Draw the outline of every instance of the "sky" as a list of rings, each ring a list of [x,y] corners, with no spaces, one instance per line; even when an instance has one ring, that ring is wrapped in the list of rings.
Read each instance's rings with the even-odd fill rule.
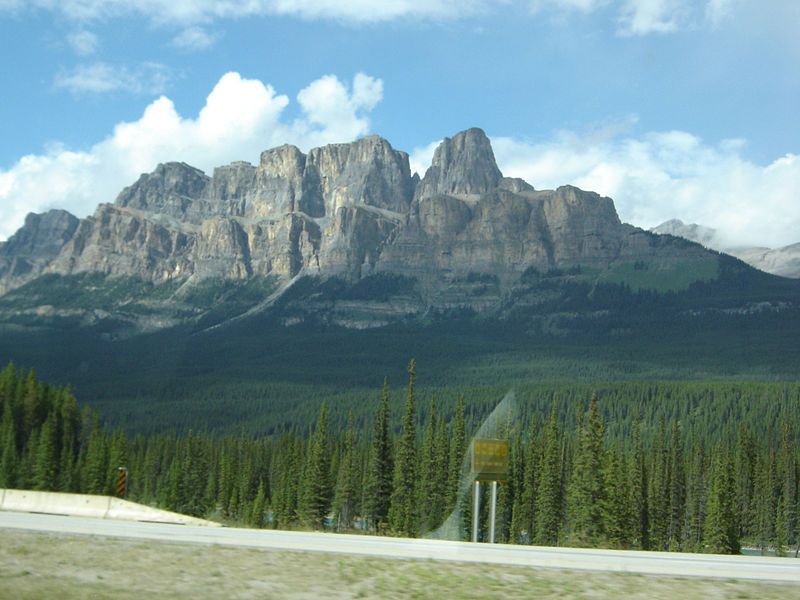
[[[673,217],[718,229],[718,246],[756,245],[776,247],[800,241],[800,1],[779,0],[0,0],[0,90],[0,241],[12,235],[28,213],[62,207],[83,218],[160,162],[183,161],[207,171],[237,159],[257,163],[260,151],[288,142],[304,150],[376,133],[411,155],[412,168],[424,174],[438,141],[469,127],[482,127],[490,137],[504,175],[523,177],[539,190],[571,184],[612,197],[622,220],[647,229]]]

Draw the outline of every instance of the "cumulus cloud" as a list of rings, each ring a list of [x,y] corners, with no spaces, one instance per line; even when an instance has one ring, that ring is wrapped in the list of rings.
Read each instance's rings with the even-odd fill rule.
[[[214,45],[218,38],[218,34],[210,33],[203,28],[198,26],[192,26],[184,30],[172,39],[172,45],[183,50],[194,51],[198,51],[207,49]]]
[[[159,162],[183,161],[210,172],[215,166],[242,159],[257,162],[260,151],[285,143],[292,143],[304,149],[322,144],[348,141],[369,133],[369,120],[364,113],[372,109],[382,98],[382,81],[363,74],[356,75],[350,87],[330,74],[313,82],[297,95],[301,114],[292,121],[283,116],[290,99],[258,80],[246,79],[232,71],[221,78],[208,96],[204,106],[196,117],[183,117],[169,98],[162,96],[148,105],[137,121],[119,123],[108,136],[87,150],[77,152],[55,144],[41,154],[25,156],[7,170],[0,170],[0,239],[8,237],[22,224],[27,212],[39,212],[52,208],[64,208],[80,216],[90,214],[99,202],[112,202],[119,191],[143,173],[152,171]]]
[[[99,40],[95,34],[86,30],[81,30],[68,35],[67,40],[71,48],[80,56],[87,56],[96,52],[99,45]]]
[[[168,85],[171,78],[171,73],[169,68],[159,63],[147,62],[134,67],[115,65],[103,62],[79,65],[73,69],[60,72],[55,78],[54,83],[55,87],[77,94],[98,94],[116,92],[127,92],[137,94],[159,94],[164,92]]]
[[[183,26],[209,22],[219,18],[238,18],[275,15],[293,16],[308,19],[334,19],[355,22],[379,22],[405,17],[429,18],[433,19],[456,18],[473,14],[497,4],[505,4],[504,0],[382,0],[378,2],[371,0],[138,0],[134,2],[126,0],[29,0],[25,4],[11,0],[0,0],[0,10],[17,10],[36,8],[54,11],[70,19],[81,21],[98,20],[133,15],[143,16],[158,24],[169,24]]]
[[[499,166],[506,176],[522,177],[539,189],[571,184],[612,197],[622,220],[649,229],[673,217],[715,228],[720,232],[719,246],[756,245],[775,247],[800,241],[800,155],[790,154],[776,159],[767,165],[759,165],[743,157],[744,140],[728,140],[711,145],[691,133],[681,131],[650,132],[634,137],[618,132],[606,135],[559,132],[547,140],[533,143],[505,137],[492,138]]]

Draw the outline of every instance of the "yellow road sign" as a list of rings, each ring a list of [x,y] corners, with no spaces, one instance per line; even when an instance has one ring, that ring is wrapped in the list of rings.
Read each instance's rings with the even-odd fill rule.
[[[472,471],[476,481],[507,481],[509,466],[509,445],[507,440],[479,438],[472,441]]]

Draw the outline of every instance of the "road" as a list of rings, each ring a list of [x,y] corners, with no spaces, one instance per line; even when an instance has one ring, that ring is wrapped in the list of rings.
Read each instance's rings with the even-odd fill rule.
[[[447,541],[322,533],[204,527],[110,520],[0,511],[0,528],[30,530],[57,533],[92,535],[171,542],[258,548],[304,552],[327,552],[395,558],[470,562],[595,571],[625,572],[666,576],[682,576],[800,583],[800,559],[781,558],[559,548],[551,548],[500,544],[494,545]]]

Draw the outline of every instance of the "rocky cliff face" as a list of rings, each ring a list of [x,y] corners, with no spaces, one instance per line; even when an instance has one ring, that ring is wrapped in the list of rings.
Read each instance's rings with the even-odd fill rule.
[[[289,145],[264,151],[257,166],[241,161],[215,169],[212,177],[184,163],[164,163],[123,190],[113,204],[100,204],[94,215],[80,221],[62,210],[29,217],[24,227],[0,248],[0,293],[7,292],[42,274],[74,275],[84,273],[134,277],[156,285],[220,279],[246,281],[254,277],[273,276],[286,286],[299,275],[336,276],[352,285],[369,276],[397,276],[416,283],[417,307],[467,305],[481,309],[499,302],[530,268],[541,272],[575,266],[603,271],[620,262],[655,260],[664,265],[705,256],[706,252],[697,245],[653,243],[655,236],[621,223],[610,199],[569,186],[542,191],[521,180],[505,178],[497,167],[489,140],[480,129],[469,129],[443,141],[436,151],[431,165],[422,179],[410,173],[408,156],[377,136],[311,150],[307,155]],[[493,285],[476,292],[475,281],[492,281]]]
[[[26,218],[24,226],[19,230],[5,243],[0,243],[0,295],[31,280],[40,275],[47,266],[58,256],[62,249],[74,235],[80,221],[68,212],[61,210],[52,210],[42,214],[29,214]]]

